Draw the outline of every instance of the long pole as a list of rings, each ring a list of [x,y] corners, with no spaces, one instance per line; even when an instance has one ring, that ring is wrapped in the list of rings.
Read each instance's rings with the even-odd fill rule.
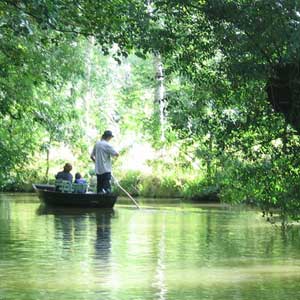
[[[113,176],[112,176],[115,182],[120,189],[132,200],[136,207],[140,209],[139,205],[138,204],[134,198],[120,185],[118,180]]]

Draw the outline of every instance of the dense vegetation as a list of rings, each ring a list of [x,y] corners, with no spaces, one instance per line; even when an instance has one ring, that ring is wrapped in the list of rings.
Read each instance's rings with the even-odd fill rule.
[[[49,181],[67,158],[88,177],[92,172],[93,166],[89,161],[89,150],[100,132],[109,127],[117,133],[117,142],[124,151],[122,157],[116,162],[115,171],[129,191],[148,196],[220,197],[225,202],[247,202],[256,204],[266,211],[277,208],[284,223],[288,217],[298,221],[300,215],[299,134],[299,106],[300,12],[299,1],[208,0],[204,1],[97,1],[33,0],[25,1],[5,0],[0,3],[0,73],[0,186],[1,190],[18,189],[35,180]],[[133,166],[138,159],[144,164]]]

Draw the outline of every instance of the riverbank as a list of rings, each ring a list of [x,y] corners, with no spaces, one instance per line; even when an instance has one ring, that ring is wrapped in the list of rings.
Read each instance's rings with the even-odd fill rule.
[[[129,172],[118,177],[120,185],[134,197],[157,198],[180,198],[202,202],[220,202],[219,192],[219,188],[217,184],[208,184],[203,177],[190,179],[185,177],[165,176],[160,177],[153,175],[145,175],[138,172]],[[20,192],[29,193],[34,191],[32,184],[37,182],[42,183],[54,184],[54,180],[51,180],[45,183],[43,179],[38,179],[34,182],[16,182],[2,187],[2,192]],[[96,190],[96,176],[91,176],[87,179],[92,190]],[[116,184],[112,184],[113,192],[122,195],[122,192]]]

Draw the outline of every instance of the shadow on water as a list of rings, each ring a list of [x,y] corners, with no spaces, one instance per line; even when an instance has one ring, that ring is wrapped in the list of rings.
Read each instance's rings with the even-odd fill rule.
[[[110,215],[112,218],[115,214],[114,209],[106,209],[100,208],[102,209],[96,208],[89,208],[63,207],[55,207],[49,206],[42,204],[40,204],[36,211],[37,215],[53,215],[62,217],[67,216],[80,216],[92,214],[106,215]]]

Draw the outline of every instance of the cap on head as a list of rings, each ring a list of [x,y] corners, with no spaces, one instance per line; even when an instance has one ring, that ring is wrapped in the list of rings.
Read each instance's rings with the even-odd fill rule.
[[[112,133],[112,131],[108,130],[104,131],[104,132],[102,136],[102,138],[106,139],[107,138],[114,137]]]

